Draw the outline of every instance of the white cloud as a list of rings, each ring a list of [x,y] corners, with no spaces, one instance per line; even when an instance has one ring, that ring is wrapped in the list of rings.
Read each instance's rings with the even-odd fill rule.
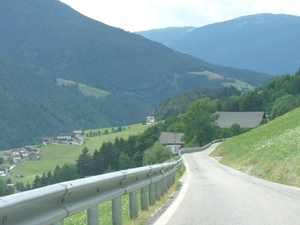
[[[241,16],[262,13],[280,13],[296,15],[300,15],[299,5],[298,0],[272,0],[129,0],[125,1],[119,0],[102,1],[88,0],[60,0],[83,14],[100,21],[108,25],[121,28],[132,32],[174,26],[194,26],[199,27],[208,24],[236,18]]]

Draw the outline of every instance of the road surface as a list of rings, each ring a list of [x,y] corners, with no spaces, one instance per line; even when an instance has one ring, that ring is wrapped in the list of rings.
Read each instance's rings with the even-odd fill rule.
[[[182,188],[179,194],[174,201],[163,214],[154,224],[159,225],[167,224],[170,225],[180,225],[184,224],[189,225],[236,225],[300,225],[300,189],[266,181],[253,177],[230,168],[223,165],[213,158],[207,155],[217,146],[214,145],[206,151],[184,155],[184,159],[187,170],[183,178],[184,180]]]

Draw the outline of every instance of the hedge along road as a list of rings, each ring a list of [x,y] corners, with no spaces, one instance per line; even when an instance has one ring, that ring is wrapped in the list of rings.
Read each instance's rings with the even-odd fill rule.
[[[259,179],[240,172],[231,168],[224,166],[214,159],[208,156],[211,151],[213,151],[217,144],[204,151],[190,154],[183,155],[186,171],[183,177],[183,185],[179,194],[173,202],[164,213],[154,224],[159,225],[165,224],[172,225],[192,224],[219,225],[237,224],[242,225],[271,225],[296,225],[300,225],[300,189],[295,187],[287,186]]]

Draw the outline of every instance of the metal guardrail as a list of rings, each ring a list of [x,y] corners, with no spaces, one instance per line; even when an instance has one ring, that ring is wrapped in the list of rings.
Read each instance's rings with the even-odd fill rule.
[[[121,171],[75,180],[60,183],[7,196],[0,198],[0,225],[25,225],[23,224],[38,225],[50,224],[57,225],[62,225],[65,218],[85,210],[87,210],[88,225],[98,225],[99,221],[98,206],[107,201],[112,200],[112,214],[113,224],[122,224],[121,196],[129,193],[130,216],[132,219],[138,217],[138,211],[137,190],[141,189],[141,202],[142,210],[147,210],[149,205],[154,204],[156,200],[160,199],[161,195],[165,193],[175,181],[175,174],[181,168],[182,158],[173,162],[142,167]],[[204,147],[191,149],[181,149],[182,154],[204,150],[211,146],[212,142]]]

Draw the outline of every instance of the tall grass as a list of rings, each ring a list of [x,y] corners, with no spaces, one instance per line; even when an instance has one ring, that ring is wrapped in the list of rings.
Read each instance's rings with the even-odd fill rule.
[[[215,157],[222,157],[220,161],[224,164],[233,167],[242,171],[258,177],[272,181],[295,186],[300,187],[300,168],[299,164],[300,156],[300,108],[298,108],[276,119],[249,132],[230,139],[221,144],[211,155]]]

